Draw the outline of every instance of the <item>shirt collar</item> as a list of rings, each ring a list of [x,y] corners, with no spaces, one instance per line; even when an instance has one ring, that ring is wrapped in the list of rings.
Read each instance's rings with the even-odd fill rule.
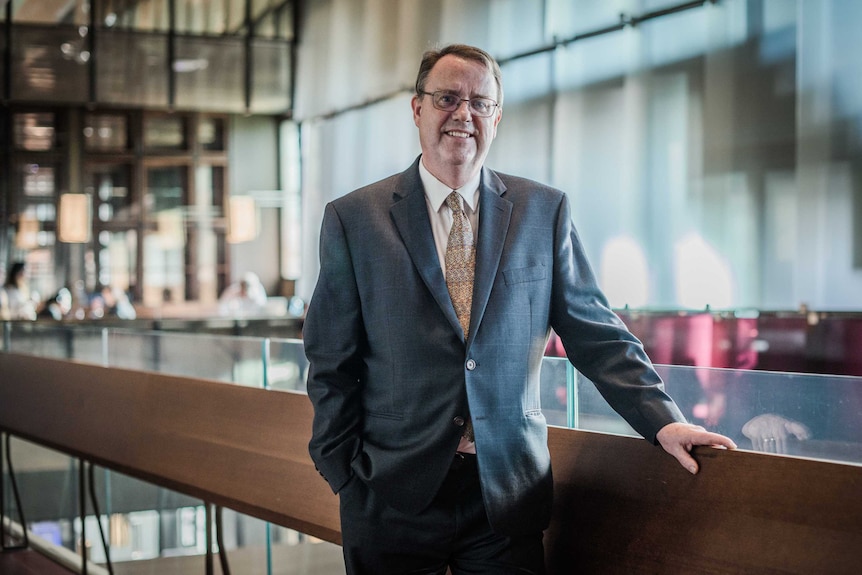
[[[419,166],[420,176],[426,195],[431,203],[432,207],[437,211],[441,208],[452,189],[441,182],[432,174],[427,169],[421,160]],[[476,208],[476,191],[478,190],[481,177],[481,170],[463,186],[457,190],[470,210],[475,212]]]

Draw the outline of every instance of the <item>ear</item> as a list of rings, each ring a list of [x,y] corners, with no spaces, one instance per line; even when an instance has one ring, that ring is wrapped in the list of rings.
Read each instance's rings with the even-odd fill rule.
[[[422,106],[421,100],[419,96],[414,94],[411,100],[411,106],[413,113],[414,124],[418,127],[419,123],[419,118],[421,114],[421,110]]]
[[[497,129],[498,125],[502,118],[502,108],[498,108],[495,115],[492,127],[493,127],[492,141],[496,137],[497,133]]]

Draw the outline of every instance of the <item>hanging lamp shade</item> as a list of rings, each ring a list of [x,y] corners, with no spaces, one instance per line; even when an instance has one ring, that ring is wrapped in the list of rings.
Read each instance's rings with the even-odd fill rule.
[[[229,197],[228,222],[228,228],[227,241],[230,243],[240,243],[254,240],[257,236],[258,232],[258,223],[257,208],[255,200],[252,196],[242,196],[238,195]]]
[[[91,198],[88,194],[72,193],[67,193],[60,196],[59,215],[57,228],[59,241],[67,243],[87,243],[90,239],[92,221]]]

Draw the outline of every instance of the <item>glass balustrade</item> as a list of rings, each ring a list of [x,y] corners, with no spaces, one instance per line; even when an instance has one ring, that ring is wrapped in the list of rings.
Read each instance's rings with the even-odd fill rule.
[[[741,448],[786,456],[814,458],[842,464],[862,465],[862,377],[841,376],[657,365],[667,390],[690,421],[732,437]],[[4,324],[2,350],[51,358],[66,358],[112,367],[200,378],[282,392],[305,392],[308,365],[300,340],[208,334],[42,325],[9,322]],[[95,468],[95,480],[102,524],[109,540],[112,562],[154,560],[186,561],[202,565],[200,555],[205,551],[206,510],[200,501],[102,468]],[[38,501],[25,499],[23,507],[32,513],[31,528],[44,537],[77,551],[82,543],[81,528],[76,509],[76,486],[80,472],[78,460],[17,438],[11,448],[22,493],[34,485],[41,486]],[[343,573],[339,548],[308,536],[224,508],[222,512],[223,542],[231,561],[244,566],[239,572],[278,573],[280,565],[311,561],[327,565],[325,573]],[[544,359],[541,382],[541,402],[550,425],[617,434],[636,435],[624,420],[611,409],[593,385],[565,359],[548,357]],[[91,512],[85,524],[86,540],[92,560],[103,563],[106,554],[100,542],[95,515]]]

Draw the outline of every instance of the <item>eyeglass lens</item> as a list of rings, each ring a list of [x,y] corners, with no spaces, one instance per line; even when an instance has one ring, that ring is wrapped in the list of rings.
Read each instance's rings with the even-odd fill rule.
[[[433,92],[432,97],[434,106],[443,111],[455,111],[460,105],[462,101],[466,101],[472,114],[483,117],[490,116],[496,106],[495,102],[488,98],[479,97],[468,99],[463,99],[453,94],[445,92]]]

